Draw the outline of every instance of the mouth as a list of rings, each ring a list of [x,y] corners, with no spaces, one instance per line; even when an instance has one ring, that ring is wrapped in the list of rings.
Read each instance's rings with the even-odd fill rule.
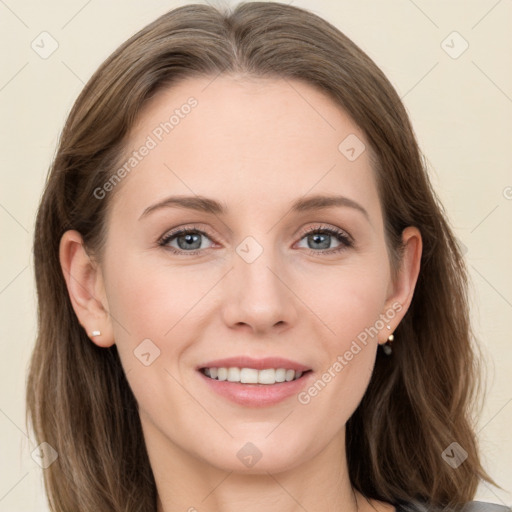
[[[302,378],[313,370],[297,370],[289,368],[267,368],[259,369],[248,367],[203,367],[198,370],[204,375],[210,379],[218,381],[225,381],[233,383],[244,384],[261,385],[265,386],[279,384],[298,380]]]
[[[206,389],[221,397],[239,406],[258,408],[275,406],[298,395],[303,389],[310,385],[314,375],[312,370],[297,370],[281,368],[264,368],[260,370],[248,367],[201,367],[197,372],[201,379],[206,385]]]
[[[249,407],[270,407],[290,399],[310,384],[314,376],[312,368],[296,361],[290,359],[274,356],[256,358],[245,355],[205,361],[195,368],[202,381],[206,385],[205,392],[212,392],[216,395],[240,406]]]

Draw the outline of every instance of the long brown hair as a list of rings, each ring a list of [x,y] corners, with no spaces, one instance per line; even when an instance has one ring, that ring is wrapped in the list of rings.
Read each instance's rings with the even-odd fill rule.
[[[475,432],[475,406],[482,390],[479,362],[469,319],[467,271],[459,246],[428,177],[427,170],[405,110],[395,90],[373,61],[338,29],[309,11],[280,3],[250,2],[224,12],[205,5],[189,5],[167,12],[126,41],[97,70],[78,97],[66,121],[38,211],[33,245],[38,299],[38,335],[30,366],[27,384],[27,426],[30,419],[38,442],[47,441],[60,457],[44,471],[45,487],[52,510],[91,512],[100,510],[153,512],[156,508],[156,488],[142,433],[137,405],[123,371],[116,347],[100,348],[92,343],[78,321],[68,295],[58,256],[60,238],[67,229],[78,229],[90,254],[100,259],[105,240],[105,217],[114,191],[98,201],[93,192],[109,180],[122,158],[128,134],[146,101],[163,88],[191,75],[214,76],[231,73],[302,80],[320,89],[349,114],[365,134],[375,157],[373,165],[385,222],[386,244],[395,276],[400,266],[401,232],[407,226],[419,227],[423,240],[421,268],[412,303],[396,331],[391,358],[378,351],[373,375],[362,401],[347,424],[346,441],[350,480],[365,497],[391,502],[422,500],[436,506],[453,506],[473,500],[480,478],[497,485],[481,466]],[[467,453],[467,459],[456,469],[445,462],[441,453],[455,440]]]

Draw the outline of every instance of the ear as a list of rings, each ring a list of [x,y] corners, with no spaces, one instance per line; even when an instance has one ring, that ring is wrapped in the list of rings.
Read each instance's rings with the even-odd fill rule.
[[[108,347],[114,344],[113,332],[111,320],[108,310],[108,306],[102,274],[99,265],[91,260],[85,249],[82,237],[78,231],[68,229],[60,239],[59,256],[60,262],[73,308],[79,321],[93,342],[100,347]],[[93,335],[93,331],[100,331],[99,335]]]
[[[379,343],[385,343],[388,337],[397,327],[409,308],[414,292],[420,269],[420,265],[422,252],[422,238],[419,229],[410,225],[402,231],[402,240],[405,246],[401,263],[401,267],[395,282],[390,284],[385,306],[385,310],[382,317],[391,328],[388,330],[386,326],[381,332],[382,336],[379,336]],[[394,314],[390,314],[393,310]]]

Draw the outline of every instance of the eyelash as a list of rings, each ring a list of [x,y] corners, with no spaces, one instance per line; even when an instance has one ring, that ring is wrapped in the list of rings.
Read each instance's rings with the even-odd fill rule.
[[[343,231],[336,228],[332,228],[324,226],[318,226],[309,228],[301,234],[300,240],[313,233],[325,234],[334,236],[341,244],[339,247],[332,249],[319,250],[307,249],[308,253],[314,255],[339,253],[354,246],[354,244],[350,236]],[[158,241],[158,245],[170,251],[175,254],[182,255],[196,255],[205,249],[200,249],[193,251],[183,251],[167,245],[173,239],[183,235],[192,234],[200,234],[205,236],[214,241],[215,241],[211,235],[204,231],[193,227],[181,228],[166,234]]]

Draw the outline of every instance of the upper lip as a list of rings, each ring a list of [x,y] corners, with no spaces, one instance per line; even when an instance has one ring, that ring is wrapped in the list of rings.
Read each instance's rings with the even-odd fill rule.
[[[251,368],[259,370],[271,368],[280,369],[278,368],[290,369],[303,372],[311,369],[311,368],[295,361],[289,359],[278,357],[268,357],[256,359],[246,356],[235,356],[237,357],[232,357],[210,361],[203,363],[197,367],[198,370],[204,368],[234,367],[243,368]]]

